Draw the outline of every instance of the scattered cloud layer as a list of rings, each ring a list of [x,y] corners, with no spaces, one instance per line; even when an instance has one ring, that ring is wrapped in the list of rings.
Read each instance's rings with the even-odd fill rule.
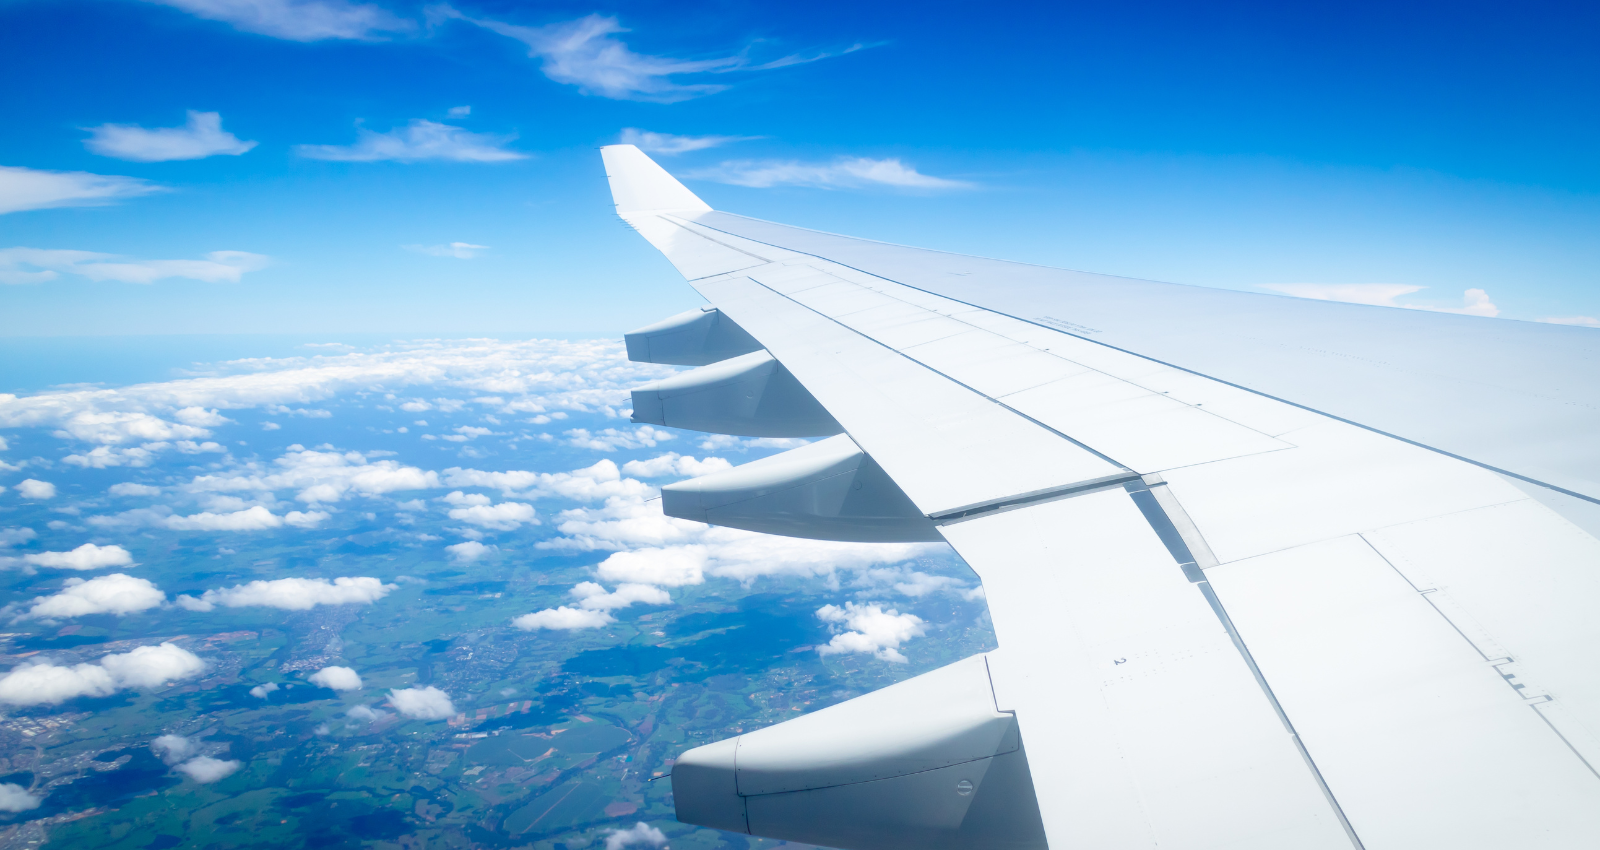
[[[646,131],[635,128],[626,128],[622,131],[619,142],[623,144],[631,144],[648,153],[669,156],[762,138],[758,136],[737,136],[709,135],[701,136],[679,135]]]
[[[141,178],[93,174],[85,172],[68,172],[50,171],[11,166],[0,166],[0,214],[63,207],[98,206],[167,190],[163,187]]]
[[[609,592],[600,584],[595,582],[581,582],[570,591],[571,595],[579,600],[579,607],[589,610],[609,611],[628,607],[636,603],[651,605],[666,605],[671,603],[671,597],[666,591],[650,585],[625,583],[618,586],[615,591]]]
[[[662,831],[638,821],[635,826],[627,829],[613,829],[608,832],[604,850],[623,850],[628,847],[639,845],[651,847],[663,847],[667,842],[667,838]]]
[[[610,428],[591,433],[588,429],[571,429],[564,432],[570,445],[580,448],[587,448],[600,451],[614,451],[618,449],[635,449],[643,447],[655,447],[658,443],[675,439],[676,435],[670,432],[647,425],[642,425],[631,431],[626,431]]]
[[[170,278],[181,278],[210,283],[239,283],[244,274],[265,269],[271,262],[269,257],[245,251],[214,251],[197,260],[147,260],[87,251],[15,247],[0,250],[0,283],[11,284],[42,283],[58,279],[61,274],[77,275],[96,282],[117,282],[147,284]]]
[[[444,691],[432,686],[390,690],[388,703],[401,715],[412,719],[429,720],[445,719],[457,713],[450,698]]]
[[[688,477],[697,477],[731,469],[733,464],[723,458],[711,457],[699,460],[691,456],[681,456],[676,453],[667,453],[645,461],[629,461],[623,465],[622,470],[626,474],[643,478],[655,478],[671,476]]]
[[[1563,325],[1569,325],[1587,327],[1600,328],[1600,318],[1588,316],[1572,316],[1568,317],[1551,317],[1539,319],[1540,322]]]
[[[205,670],[205,663],[195,655],[171,643],[163,643],[157,646],[141,646],[127,653],[106,655],[97,663],[62,666],[46,663],[19,665],[0,678],[0,703],[22,706],[59,703],[82,696],[98,697],[111,695],[122,688],[156,688],[170,682],[193,678]]]
[[[1463,307],[1450,307],[1398,302],[1397,299],[1424,290],[1424,286],[1401,284],[1337,284],[1292,283],[1288,284],[1262,284],[1261,288],[1300,298],[1468,315],[1495,317],[1501,312],[1493,303],[1484,289],[1466,289]]]
[[[90,129],[91,135],[84,145],[95,154],[131,161],[150,162],[199,159],[219,155],[242,155],[257,146],[257,142],[241,140],[221,128],[220,113],[189,110],[184,127],[148,129],[134,125],[105,124]]]
[[[828,644],[817,647],[818,652],[823,655],[846,653],[867,653],[886,661],[904,663],[908,660],[899,650],[900,646],[911,639],[925,634],[925,621],[912,614],[902,614],[893,609],[885,610],[878,604],[859,604],[851,602],[842,607],[831,605],[824,606],[816,612],[818,618],[835,629],[836,633]]]
[[[336,0],[145,0],[182,10],[200,18],[227,23],[239,30],[289,40],[306,42],[331,39],[360,40],[377,40],[390,34],[410,32],[416,28],[416,23],[398,17],[377,5]]]
[[[66,580],[62,590],[53,595],[35,598],[27,612],[21,616],[25,619],[48,619],[71,618],[96,614],[109,614],[122,616],[158,607],[166,602],[165,594],[150,581],[119,572],[91,579],[71,578]]]
[[[969,189],[976,185],[969,182],[926,175],[897,158],[876,159],[861,157],[841,157],[827,163],[806,163],[795,161],[763,160],[739,160],[727,161],[713,167],[690,172],[685,177],[754,188],[793,186],[829,189],[889,188],[927,191]]]
[[[359,127],[357,143],[347,146],[325,145],[297,145],[294,150],[301,156],[313,159],[349,162],[395,161],[407,163],[423,161],[446,161],[484,163],[506,162],[527,158],[526,154],[506,149],[504,145],[515,139],[515,135],[498,135],[473,133],[458,127],[422,119],[414,119],[406,127],[380,133]]]
[[[230,607],[269,607],[287,610],[307,610],[322,605],[369,604],[384,597],[396,587],[372,577],[339,577],[331,581],[324,579],[288,578],[273,580],[258,580],[229,588],[208,590],[198,598],[180,594],[175,601],[180,607],[197,612],[211,611],[217,606]]]

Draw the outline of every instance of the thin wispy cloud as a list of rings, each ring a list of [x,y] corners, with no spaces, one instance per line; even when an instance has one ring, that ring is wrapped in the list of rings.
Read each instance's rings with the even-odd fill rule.
[[[635,128],[626,128],[622,131],[619,142],[623,144],[631,144],[648,153],[664,155],[673,155],[722,146],[728,144],[758,139],[760,136],[733,136],[711,135],[699,136],[679,135],[646,131]]]
[[[377,40],[391,34],[408,32],[417,28],[414,22],[401,18],[374,4],[354,3],[343,0],[145,0],[150,2],[179,9],[200,18],[227,23],[239,30],[289,40],[305,42],[332,39],[357,40]]]
[[[447,244],[433,245],[407,245],[403,246],[406,250],[430,256],[463,259],[471,259],[475,258],[484,251],[489,250],[490,246],[461,242],[452,242]]]
[[[164,187],[139,178],[76,172],[49,171],[10,166],[0,166],[0,214],[49,208],[106,205],[125,199],[166,191]]]
[[[763,63],[753,62],[745,52],[706,59],[685,60],[634,52],[618,35],[629,31],[613,16],[593,14],[574,20],[539,26],[522,26],[495,20],[470,17],[447,5],[428,9],[429,21],[435,23],[453,19],[467,22],[526,44],[530,57],[540,60],[544,76],[556,82],[576,86],[584,93],[613,99],[676,102],[727,90],[728,84],[681,81],[683,77],[739,71],[763,71],[803,64],[850,53],[873,45],[855,44],[843,50],[793,54]]]
[[[167,278],[184,278],[213,283],[239,282],[243,274],[263,269],[271,262],[267,256],[243,251],[214,251],[197,260],[142,260],[116,255],[84,251],[17,247],[0,250],[0,284],[21,284],[42,283],[57,279],[62,274],[80,275],[91,280],[147,284]]]
[[[1553,324],[1578,326],[1596,328],[1600,328],[1600,318],[1588,316],[1572,316],[1568,317],[1550,317],[1539,319],[1540,322]]]
[[[104,156],[133,161],[150,162],[199,159],[219,155],[241,155],[257,146],[257,142],[242,140],[221,128],[220,113],[188,110],[186,125],[181,127],[149,129],[134,125],[106,124],[89,129],[92,135],[83,143],[91,152]]]
[[[473,133],[458,127],[417,118],[407,126],[380,133],[363,128],[359,129],[357,143],[348,146],[326,145],[298,145],[295,149],[300,156],[322,160],[356,162],[394,161],[406,163],[431,160],[484,163],[507,162],[526,158],[527,154],[505,149],[505,145],[516,138],[514,134],[502,135]]]
[[[768,188],[780,186],[797,186],[828,189],[883,187],[917,190],[951,190],[972,188],[976,184],[924,174],[897,158],[877,159],[858,157],[842,157],[826,163],[805,163],[796,161],[756,160],[726,161],[717,166],[688,173],[687,177],[755,188]]]
[[[1501,310],[1493,303],[1484,289],[1465,289],[1462,307],[1452,307],[1410,303],[1400,303],[1397,299],[1420,291],[1426,287],[1416,285],[1375,283],[1361,284],[1288,283],[1284,284],[1262,284],[1260,288],[1296,297],[1319,300],[1488,317],[1497,317]]]

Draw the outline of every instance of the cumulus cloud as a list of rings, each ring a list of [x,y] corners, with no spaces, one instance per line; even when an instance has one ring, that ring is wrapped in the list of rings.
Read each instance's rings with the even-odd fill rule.
[[[648,498],[653,492],[650,487],[636,480],[624,478],[616,464],[607,458],[591,466],[569,472],[547,473],[519,470],[488,472],[473,469],[451,468],[444,471],[444,484],[456,487],[480,487],[498,490],[505,495],[516,495],[520,498],[536,498],[557,496],[578,501],[593,501],[614,497]]]
[[[146,284],[169,278],[184,278],[210,283],[238,283],[245,273],[258,271],[270,265],[270,258],[260,254],[233,250],[213,251],[205,254],[203,259],[139,259],[118,255],[76,250],[15,247],[0,250],[0,283],[40,283],[56,279],[62,273],[77,275],[99,283],[105,281]]]
[[[604,850],[623,850],[628,847],[636,845],[642,845],[650,847],[661,847],[666,844],[667,839],[663,832],[642,822],[637,822],[635,826],[628,829],[613,829],[608,832]]]
[[[21,497],[32,500],[46,500],[56,497],[57,490],[54,484],[31,478],[22,481],[15,485],[16,490]]]
[[[1539,322],[1563,325],[1571,325],[1596,328],[1600,328],[1600,318],[1588,316],[1571,316],[1567,317],[1550,317],[1539,319]]]
[[[626,474],[646,478],[673,476],[697,477],[732,468],[732,464],[725,459],[714,457],[708,457],[703,460],[670,452],[645,461],[629,461],[623,465],[622,470]]]
[[[10,527],[8,528],[0,528],[0,548],[9,548],[25,544],[37,537],[36,533],[31,528],[21,527]]]
[[[107,655],[96,664],[79,664],[68,667],[44,663],[19,665],[0,678],[0,703],[22,706],[59,703],[82,696],[108,696],[123,688],[155,688],[170,682],[195,677],[205,670],[205,663],[196,656],[170,643],[139,647],[128,653]]]
[[[769,188],[779,186],[797,186],[828,189],[843,189],[881,187],[914,190],[951,190],[972,188],[974,183],[926,175],[897,158],[841,157],[827,163],[804,163],[796,161],[761,160],[726,161],[714,167],[691,172],[686,177],[754,188]]]
[[[90,570],[118,566],[126,566],[132,564],[131,554],[125,549],[118,545],[99,546],[91,543],[86,543],[72,550],[63,552],[46,552],[23,555],[21,559],[26,564],[38,567],[80,570]]]
[[[158,737],[151,742],[150,747],[154,754],[169,766],[174,765],[186,760],[197,753],[198,747],[193,740],[184,736],[172,734],[167,734]]]
[[[716,147],[728,144],[762,138],[757,136],[733,136],[711,135],[700,136],[678,135],[646,131],[634,128],[627,128],[622,131],[620,143],[633,145],[648,153],[664,155],[673,155]]]
[[[324,579],[288,578],[273,580],[258,580],[229,588],[208,590],[198,598],[180,594],[175,603],[188,610],[203,612],[212,610],[218,605],[231,608],[244,607],[269,607],[287,610],[308,610],[320,605],[369,604],[382,598],[395,589],[397,585],[387,585],[372,577],[338,577],[331,581]]]
[[[200,756],[178,765],[176,769],[198,783],[211,783],[224,778],[238,771],[243,764],[237,760],[221,760],[206,756]]]
[[[122,482],[111,486],[107,491],[110,495],[123,497],[134,496],[155,496],[161,494],[161,488],[153,486],[129,482]]]
[[[348,146],[299,144],[294,148],[300,156],[313,159],[352,162],[394,161],[407,163],[431,160],[483,163],[507,162],[527,158],[526,154],[506,149],[505,145],[516,138],[515,134],[499,135],[474,133],[454,126],[416,118],[408,126],[381,133],[358,127],[358,142]]]
[[[1284,284],[1262,284],[1261,288],[1300,298],[1430,311],[1489,317],[1497,317],[1500,311],[1492,302],[1484,289],[1466,289],[1463,307],[1449,307],[1397,302],[1398,298],[1421,291],[1425,287],[1416,285],[1375,283],[1369,284],[1339,284],[1288,283]]]
[[[337,691],[356,690],[363,687],[362,680],[358,673],[352,668],[340,666],[330,666],[321,669],[307,678],[311,683]]]
[[[180,531],[255,531],[282,527],[284,520],[258,505],[247,509],[226,513],[203,512],[186,516],[168,516],[158,523],[169,529]]]
[[[601,627],[616,622],[615,618],[603,611],[561,606],[553,609],[547,609],[521,616],[512,620],[512,624],[517,628],[529,631],[540,630],[572,630]]]
[[[703,583],[708,554],[707,548],[701,544],[675,547],[649,548],[614,553],[599,565],[596,572],[602,579],[635,584],[662,585],[675,587]]]
[[[396,16],[376,4],[350,2],[346,0],[146,0],[182,10],[200,18],[227,23],[239,30],[289,40],[305,42],[332,39],[357,40],[375,40],[391,33],[409,32],[415,28],[415,23]]]
[[[913,614],[901,614],[893,609],[886,611],[877,604],[858,605],[852,602],[843,607],[828,605],[817,610],[817,617],[837,630],[841,628],[826,645],[817,647],[818,652],[823,655],[846,653],[868,653],[886,661],[905,663],[908,659],[897,650],[901,644],[925,634],[924,621]]]
[[[497,547],[476,541],[467,541],[445,547],[446,551],[450,553],[453,563],[469,563],[477,561],[489,553],[497,550]]]
[[[13,783],[0,783],[0,811],[14,813],[38,808],[41,802],[41,798],[31,793],[20,785]]]
[[[592,433],[587,429],[571,429],[564,432],[569,444],[576,447],[610,452],[620,448],[631,449],[654,447],[660,442],[674,439],[676,435],[670,432],[647,425],[643,425],[630,432],[609,428]]]
[[[461,242],[452,242],[447,244],[429,245],[408,245],[402,246],[407,250],[431,256],[464,259],[474,259],[482,252],[488,250],[490,246]],[[428,409],[424,406],[416,409]]]
[[[887,587],[906,596],[918,598],[943,591],[948,591],[964,595],[967,588],[965,582],[950,576],[935,575],[903,567],[871,569],[863,571],[860,576],[860,584],[880,589]]]
[[[49,208],[105,205],[125,199],[165,191],[165,188],[139,178],[93,174],[85,172],[59,172],[0,165],[0,214]],[[19,278],[0,265],[0,282],[9,283],[30,282]]]
[[[448,512],[448,516],[452,519],[483,528],[504,531],[514,530],[525,524],[540,525],[535,516],[535,510],[530,504],[515,502],[504,502],[499,504],[491,505],[480,504],[455,508]]]
[[[270,694],[279,690],[280,686],[274,682],[269,682],[251,688],[249,692],[250,695],[259,699],[267,699]]]
[[[222,130],[220,113],[188,110],[186,125],[182,127],[149,129],[134,125],[107,124],[91,128],[91,137],[85,141],[86,148],[97,154],[131,161],[150,162],[199,159],[217,155],[240,155],[256,147],[257,142],[240,140],[231,133]]]
[[[390,691],[388,703],[401,715],[412,719],[431,720],[443,719],[455,715],[456,711],[450,698],[444,691],[432,686],[417,688],[395,689]]]
[[[232,473],[197,476],[186,488],[192,492],[253,492],[267,494],[282,490],[296,490],[295,499],[312,504],[338,502],[352,495],[376,496],[399,491],[435,488],[440,486],[437,474],[390,460],[372,461],[360,453],[308,450],[296,446],[268,467],[252,463]]]
[[[31,619],[68,618],[106,613],[120,616],[145,610],[162,605],[166,601],[164,593],[150,581],[120,573],[114,573],[86,580],[77,578],[67,579],[64,583],[64,589],[54,595],[34,598],[30,609],[22,617]]]
[[[390,713],[364,705],[353,706],[345,714],[354,720],[371,723],[378,722],[392,716]]]
[[[600,584],[595,582],[581,582],[570,591],[571,595],[578,599],[580,608],[591,610],[608,611],[628,607],[636,603],[652,605],[665,605],[671,603],[671,597],[666,591],[650,585],[625,583],[618,586],[615,591],[609,592]]]

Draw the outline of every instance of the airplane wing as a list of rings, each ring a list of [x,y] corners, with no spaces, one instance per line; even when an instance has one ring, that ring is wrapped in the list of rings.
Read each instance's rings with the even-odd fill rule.
[[[1595,847],[1600,830],[1600,340],[1594,330],[1145,282],[908,248],[795,228],[712,210],[634,146],[602,149],[619,216],[661,251],[710,305],[629,334],[631,358],[701,367],[634,392],[635,420],[729,434],[824,437],[803,448],[663,489],[666,513],[718,524],[824,540],[947,540],[982,579],[1000,649],[786,723],[693,750],[678,760],[672,782],[681,821],[841,848],[1411,848]]]

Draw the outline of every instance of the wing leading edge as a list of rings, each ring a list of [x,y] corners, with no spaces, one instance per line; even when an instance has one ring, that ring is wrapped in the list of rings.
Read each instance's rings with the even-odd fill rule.
[[[1586,847],[1600,831],[1600,671],[1593,648],[1600,645],[1600,542],[1544,503],[1579,519],[1600,493],[1600,448],[1579,438],[1600,431],[1600,385],[1577,367],[1600,359],[1592,331],[1287,299],[1086,275],[865,242],[713,212],[635,148],[603,150],[619,214],[666,255],[727,321],[755,339],[810,397],[868,459],[983,579],[1001,648],[986,659],[996,710],[1014,713],[1049,847],[1495,847],[1532,837],[1554,847]],[[764,512],[851,510],[814,495],[838,491],[811,479],[767,482],[768,490],[807,487],[807,499],[772,499],[720,514],[736,525]],[[859,829],[834,846],[887,848],[921,814],[901,811],[898,823]],[[1494,367],[1464,379],[1445,362],[1465,348]],[[741,809],[736,738],[726,766]],[[942,846],[964,846],[958,821]]]

